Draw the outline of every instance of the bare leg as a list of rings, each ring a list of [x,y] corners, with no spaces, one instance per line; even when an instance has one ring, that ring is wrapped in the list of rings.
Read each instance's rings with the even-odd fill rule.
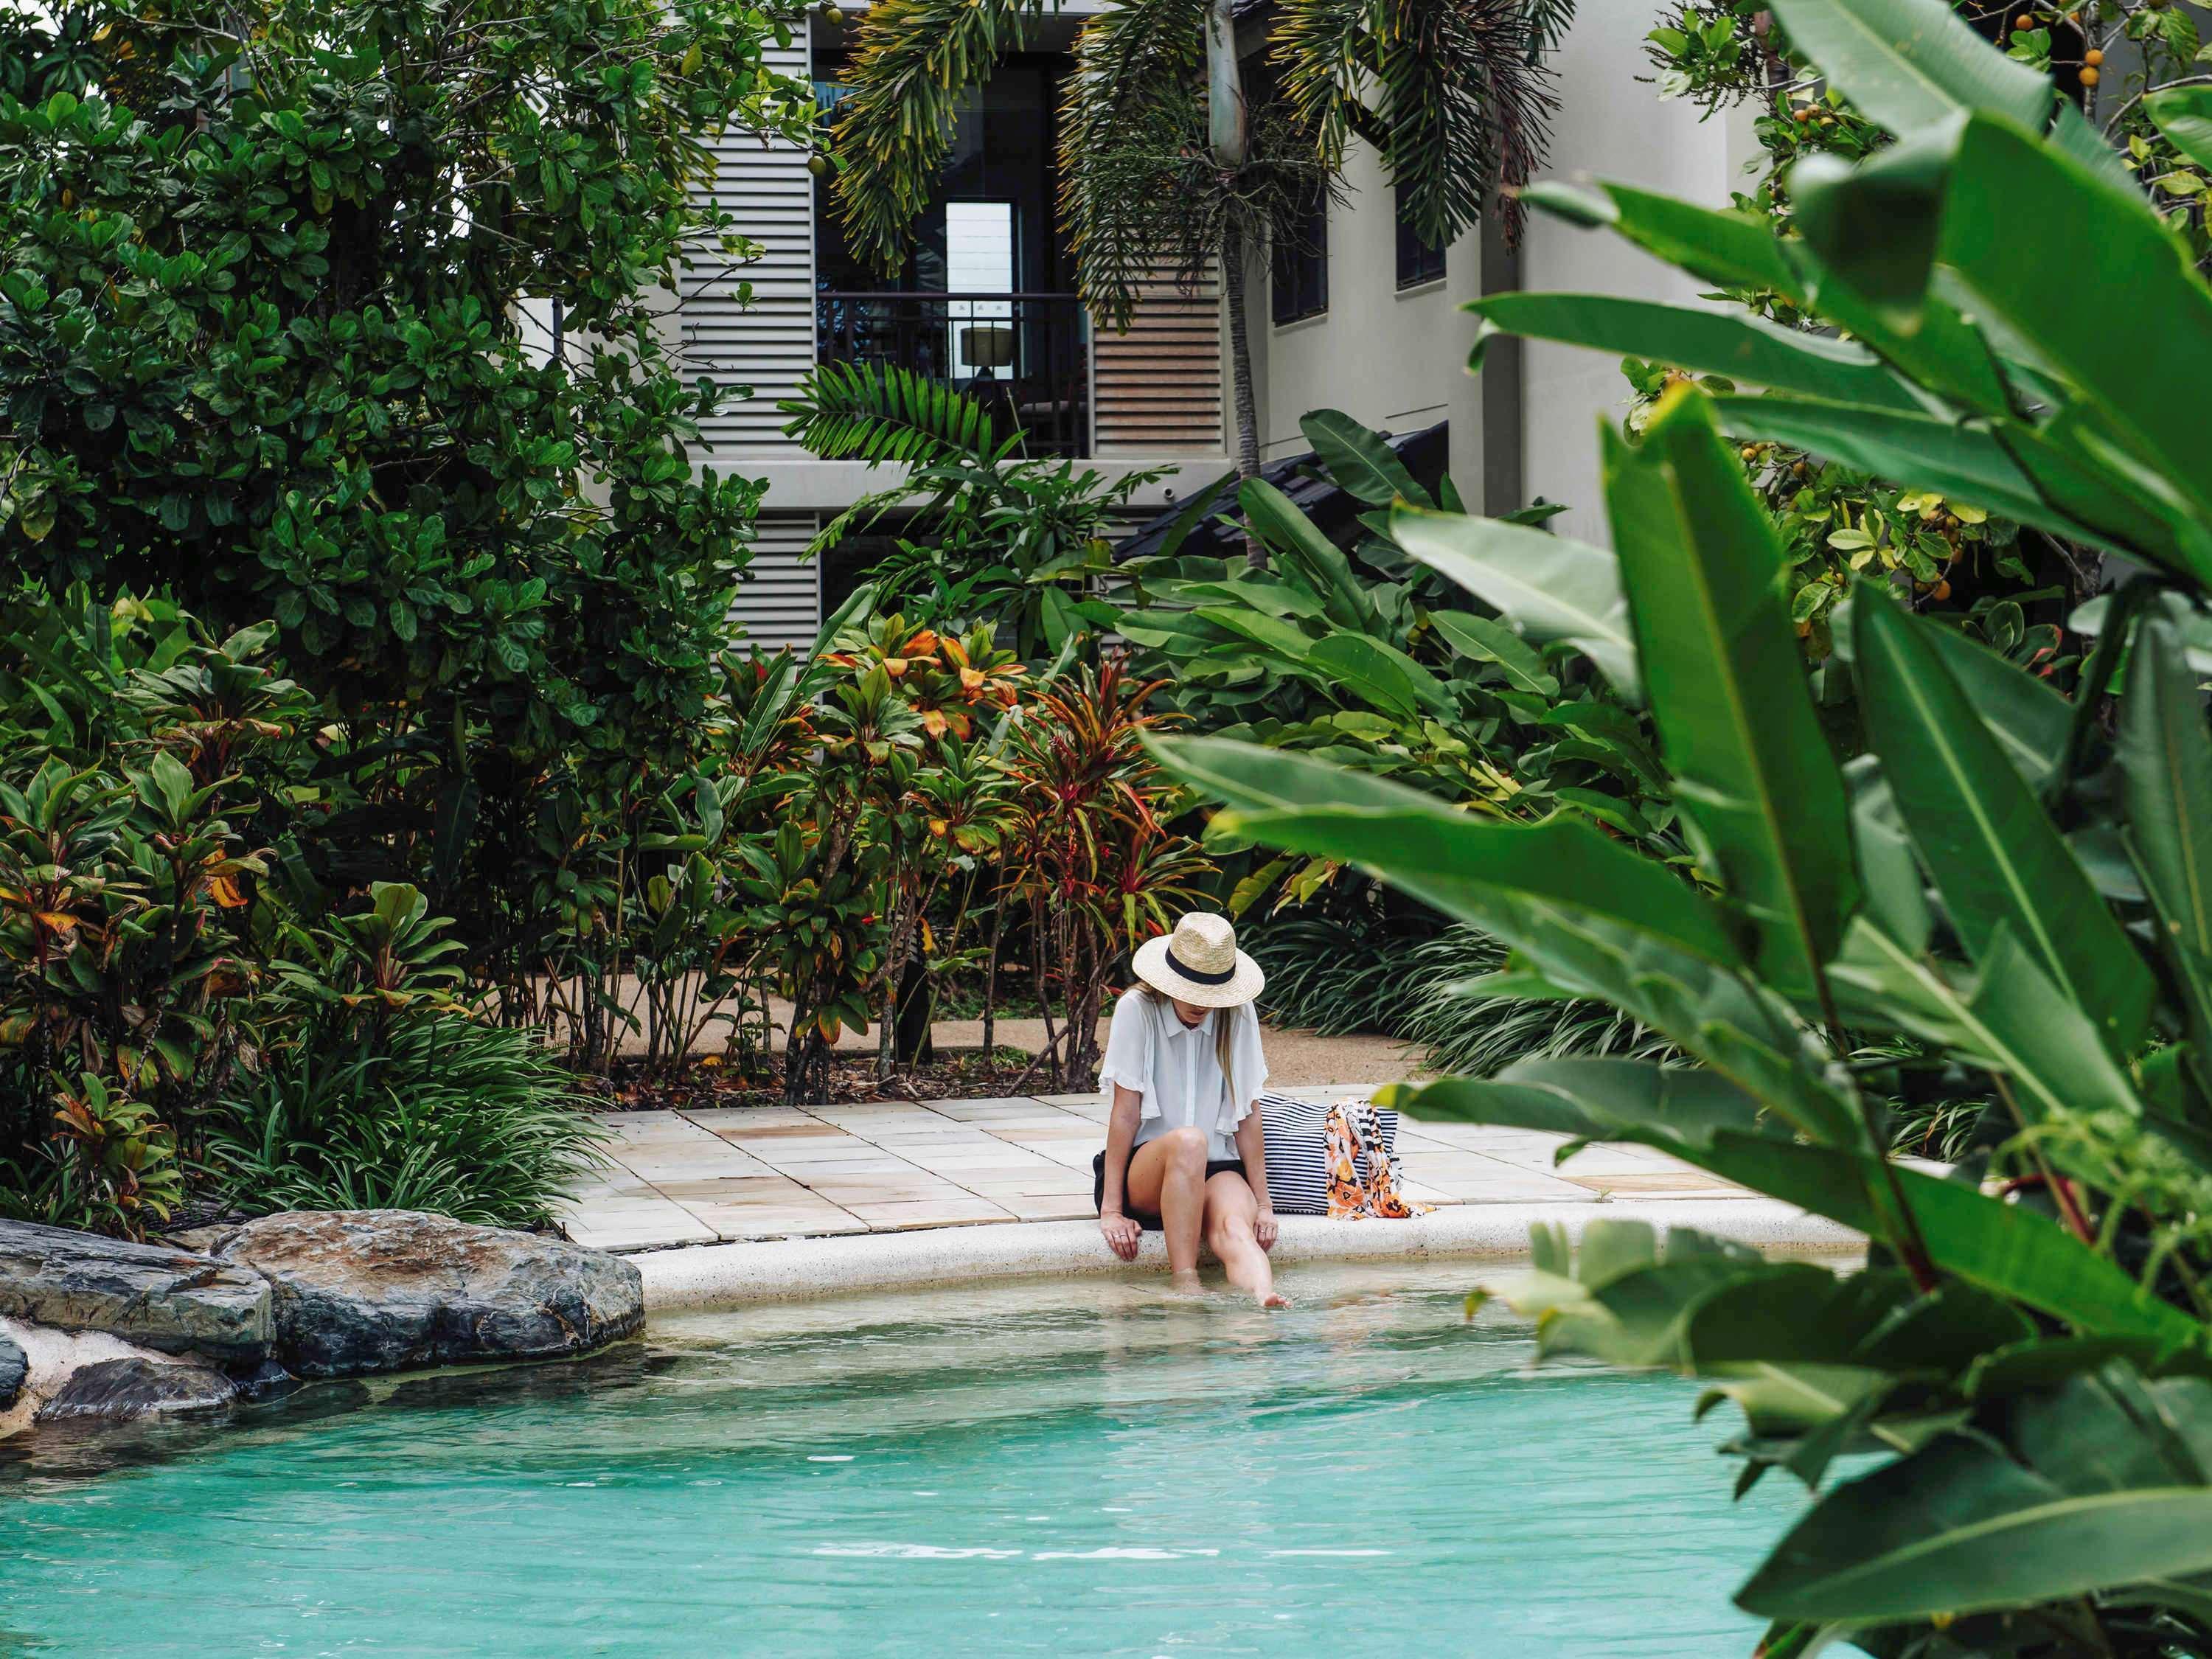
[[[1205,1132],[1188,1127],[1170,1131],[1141,1146],[1132,1158],[1127,1183],[1128,1201],[1160,1217],[1171,1271],[1181,1284],[1195,1284],[1200,1232],[1206,1208],[1206,1167],[1208,1142]]]
[[[1261,1307],[1288,1307],[1288,1300],[1274,1289],[1269,1257],[1256,1242],[1254,1225],[1257,1214],[1257,1202],[1244,1176],[1231,1171],[1218,1174],[1205,1184],[1205,1235],[1208,1247],[1224,1267],[1231,1284],[1251,1295]]]

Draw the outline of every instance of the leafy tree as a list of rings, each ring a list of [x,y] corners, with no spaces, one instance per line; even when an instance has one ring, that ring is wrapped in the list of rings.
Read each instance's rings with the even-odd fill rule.
[[[2047,670],[2063,665],[2061,630],[2051,619],[2097,587],[2100,555],[1986,511],[1987,503],[1910,488],[1785,443],[1765,441],[1742,447],[1747,471],[1779,520],[1793,562],[1792,615],[1816,657],[1831,651],[1830,620],[1853,573],[1876,573],[1910,587],[1931,605],[1965,611],[1974,630],[1996,648]],[[2087,7],[1982,3],[1982,0],[1952,0],[1958,15],[2014,61],[2049,75],[2118,148],[2166,222],[2203,258],[2205,168],[2149,118],[2150,98],[2202,100],[2199,28],[2189,9],[2159,0],[2109,0]],[[1821,72],[1764,0],[1686,0],[1646,38],[1662,96],[1692,100],[1708,113],[1749,104],[1765,163],[1734,199],[1735,208],[1786,231],[1796,210],[1785,174],[1797,161],[1817,154],[1862,161],[1891,142],[1891,131]],[[1788,326],[1818,325],[1787,291],[1730,283],[1728,292],[1755,313]],[[1661,362],[1632,358],[1625,366],[1647,411],[1671,371]]]
[[[471,861],[507,867],[544,793],[557,782],[628,811],[642,769],[675,765],[690,742],[758,492],[754,483],[694,471],[688,446],[720,393],[679,380],[656,318],[689,250],[747,244],[699,186],[723,126],[803,131],[811,94],[763,70],[763,45],[788,33],[773,13],[730,0],[156,0],[9,17],[0,130],[0,559],[47,586],[170,592],[217,628],[275,618],[282,659],[327,702],[353,803],[327,826],[334,884],[419,866],[439,896],[475,897]],[[480,937],[495,925],[481,902],[455,908]],[[553,338],[529,337],[529,317],[550,318]]]
[[[1170,271],[1188,288],[1218,272],[1227,301],[1239,473],[1257,475],[1259,441],[1244,307],[1246,262],[1252,251],[1293,231],[1297,211],[1340,173],[1346,139],[1355,132],[1376,148],[1420,234],[1439,246],[1472,227],[1495,200],[1511,216],[1510,192],[1540,164],[1551,101],[1540,59],[1571,15],[1564,0],[1390,0],[1376,5],[1298,0],[1279,6],[1272,36],[1270,88],[1248,88],[1240,64],[1231,0],[1120,0],[1085,22],[1066,95],[1059,138],[1062,220],[1074,247],[1079,290],[1100,324],[1126,329],[1144,285]],[[854,246],[888,267],[896,264],[948,153],[951,117],[960,95],[986,80],[1000,54],[1019,47],[1054,0],[884,0],[866,14],[833,131],[836,197]]]
[[[2033,67],[1999,56],[1938,0],[1775,0],[1776,16],[1838,90],[1897,137],[1863,164],[1810,157],[1787,175],[1797,234],[1623,186],[1532,192],[1546,207],[1624,236],[1705,280],[1771,286],[1853,340],[1758,330],[1713,312],[1560,295],[1477,302],[1492,325],[1559,337],[1610,328],[1639,356],[1678,357],[1732,337],[1764,397],[1671,389],[1637,443],[1605,428],[1605,482],[1617,554],[1578,548],[1533,571],[1510,526],[1401,504],[1390,514],[1399,544],[1500,609],[1530,641],[1576,640],[1624,695],[1646,702],[1696,860],[1693,881],[1569,817],[1500,824],[1351,768],[1214,738],[1161,745],[1173,769],[1230,803],[1223,833],[1360,865],[1510,945],[1521,983],[1607,1002],[1696,1063],[1554,1060],[1431,1085],[1407,1100],[1422,1113],[1644,1143],[1867,1234],[1863,1272],[1778,1262],[1693,1233],[1608,1224],[1536,1237],[1534,1270],[1504,1288],[1557,1346],[1699,1376],[1743,1413],[1741,1486],[1782,1469],[1814,1499],[1736,1599],[1773,1621],[1760,1651],[1802,1656],[1846,1640],[1876,1656],[2161,1656],[2212,1648],[2212,738],[2198,684],[2212,635],[2212,504],[2192,434],[2212,367],[2212,287],[2103,139]],[[1862,580],[1840,634],[1868,750],[1844,765],[1826,742],[1788,616],[1784,550],[1734,451],[1742,439],[1784,440],[2127,559],[2145,574],[2073,622],[2098,644],[2074,698]],[[1948,1177],[1893,1163],[1878,1071],[1852,1060],[1849,1033],[1913,1043],[1987,1090],[1978,1151]],[[2179,143],[2194,136],[2190,100],[2153,99],[2149,113]]]

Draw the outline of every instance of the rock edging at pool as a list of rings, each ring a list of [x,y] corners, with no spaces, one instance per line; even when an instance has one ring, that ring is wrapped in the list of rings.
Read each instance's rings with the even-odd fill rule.
[[[221,1361],[257,1363],[270,1352],[271,1291],[261,1276],[188,1249],[120,1240],[32,1223],[0,1221],[0,1316],[66,1330],[105,1332],[157,1352],[202,1354]]]
[[[289,1212],[196,1237],[202,1249],[129,1243],[35,1224],[0,1222],[0,1438],[36,1422],[119,1421],[161,1413],[225,1411],[236,1399],[259,1399],[293,1387],[296,1377],[356,1376],[453,1364],[553,1358],[581,1353],[634,1333],[643,1324],[643,1282],[634,1263],[562,1239],[470,1224],[406,1210]]]
[[[215,1255],[260,1273],[274,1289],[272,1322],[276,1358],[302,1377],[354,1376],[459,1363],[559,1357],[585,1352],[635,1332],[643,1322],[642,1279],[634,1263],[565,1240],[470,1224],[415,1211],[296,1212],[253,1220],[214,1241]]]

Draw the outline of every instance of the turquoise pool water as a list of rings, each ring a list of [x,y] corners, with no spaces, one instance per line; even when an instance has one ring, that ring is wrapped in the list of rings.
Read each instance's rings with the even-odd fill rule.
[[[313,1389],[237,1428],[166,1431],[128,1446],[52,1438],[0,1451],[0,1655],[70,1656],[1329,1656],[1370,1651],[1519,1659],[1748,1653],[1757,1627],[1727,1602],[1792,1502],[1776,1480],[1735,1506],[1711,1429],[1689,1425],[1692,1389],[1675,1381],[1529,1364],[1528,1332],[1502,1316],[1462,1323],[1461,1298],[1477,1268],[1297,1271],[1297,1308],[1272,1317],[1225,1301],[1174,1302],[1150,1285],[1080,1284],[844,1301],[658,1323],[645,1340],[585,1363]]]

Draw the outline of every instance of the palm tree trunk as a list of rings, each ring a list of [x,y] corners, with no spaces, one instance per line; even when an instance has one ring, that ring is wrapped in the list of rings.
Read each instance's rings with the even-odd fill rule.
[[[1209,144],[1214,165],[1224,177],[1239,172],[1249,158],[1249,115],[1236,47],[1234,0],[1207,0],[1206,39]],[[1253,390],[1244,276],[1246,249],[1232,233],[1220,248],[1219,263],[1227,300],[1233,407],[1237,424],[1237,469],[1241,480],[1255,477],[1260,471],[1258,424]],[[1248,532],[1245,540],[1248,564],[1262,568],[1267,562],[1263,545]]]
[[[1260,444],[1247,314],[1244,246],[1233,235],[1224,240],[1219,258],[1226,294],[1233,413],[1236,421],[1237,467],[1240,480],[1255,478],[1260,473]],[[1244,540],[1248,564],[1262,568],[1268,563],[1265,546],[1248,532]]]

